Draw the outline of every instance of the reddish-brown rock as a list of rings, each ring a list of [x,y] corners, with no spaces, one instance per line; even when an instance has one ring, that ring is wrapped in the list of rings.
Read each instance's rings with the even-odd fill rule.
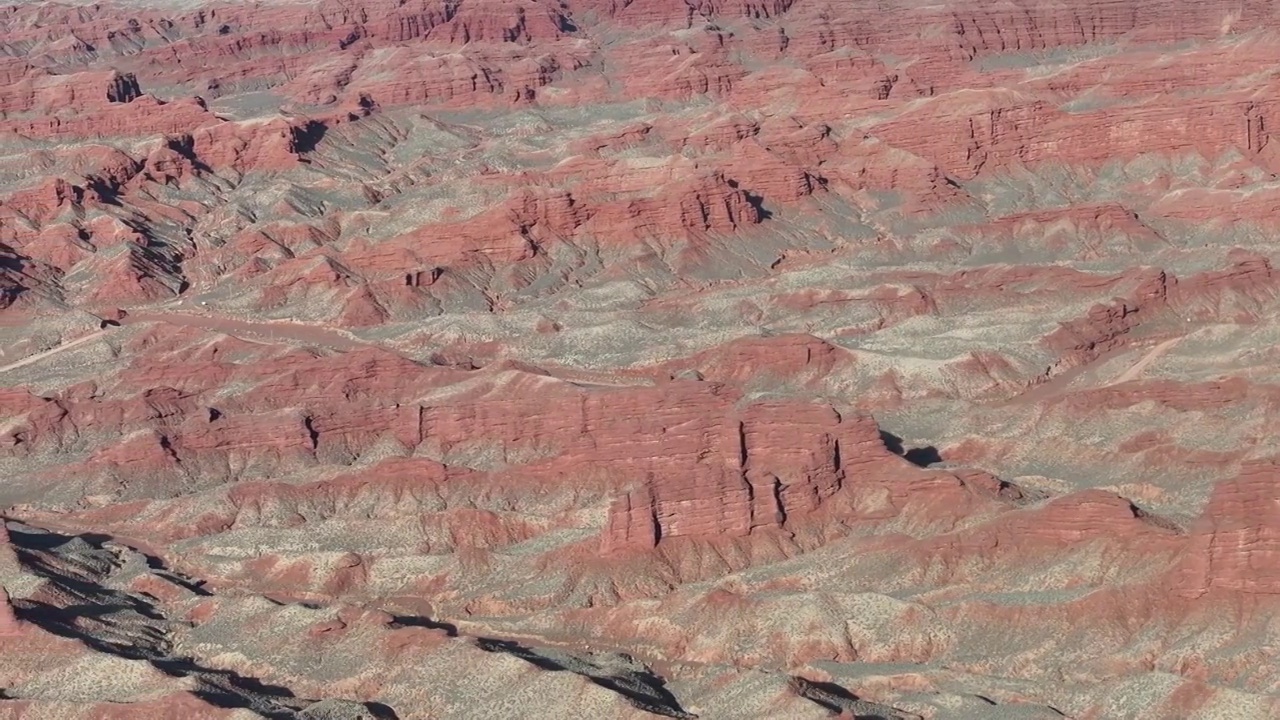
[[[10,636],[17,635],[23,632],[24,627],[23,623],[16,618],[8,593],[1,585],[0,587],[0,636]]]
[[[1202,516],[1192,529],[1186,556],[1171,579],[1173,591],[1185,597],[1198,597],[1217,592],[1235,592],[1260,595],[1274,594],[1280,583],[1280,519],[1277,515],[1277,502],[1280,498],[1274,490],[1278,468],[1268,461],[1248,465],[1237,478],[1222,481],[1217,484]]]

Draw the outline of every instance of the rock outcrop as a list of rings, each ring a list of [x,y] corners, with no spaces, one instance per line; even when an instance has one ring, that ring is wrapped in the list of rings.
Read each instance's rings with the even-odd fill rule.
[[[1275,491],[1276,465],[1260,461],[1244,468],[1239,477],[1222,481],[1216,485],[1202,516],[1193,526],[1187,554],[1172,580],[1174,592],[1187,597],[1201,597],[1210,593],[1234,592],[1250,595],[1273,595],[1280,581],[1275,560],[1280,549],[1280,526],[1276,515],[1277,495]]]

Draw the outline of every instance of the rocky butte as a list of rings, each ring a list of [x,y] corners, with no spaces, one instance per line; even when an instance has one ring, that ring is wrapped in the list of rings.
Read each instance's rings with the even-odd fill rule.
[[[76,3],[43,0],[0,7],[0,717],[23,719],[877,718],[945,720],[1265,720],[1280,716],[1280,245],[1280,141],[1280,12],[1265,1],[462,0]]]

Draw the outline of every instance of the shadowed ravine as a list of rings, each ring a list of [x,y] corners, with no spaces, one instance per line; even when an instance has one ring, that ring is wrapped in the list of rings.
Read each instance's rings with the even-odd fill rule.
[[[567,671],[586,677],[594,683],[621,695],[638,708],[658,716],[691,720],[698,717],[684,710],[677,699],[665,686],[664,680],[642,664],[636,663],[630,656],[613,654],[597,657],[590,654],[578,654],[549,649],[534,649],[515,642],[488,638],[476,638],[476,645],[487,652],[504,653],[517,657],[539,668],[553,672]]]
[[[146,661],[169,676],[194,678],[198,683],[192,693],[216,707],[249,710],[271,720],[290,720],[307,717],[307,708],[322,701],[300,699],[290,690],[230,671],[207,667],[191,658],[172,655],[169,638],[174,626],[153,601],[145,596],[113,589],[101,584],[118,566],[118,554],[104,545],[104,537],[91,535],[69,536],[32,529],[8,531],[19,559],[26,568],[47,580],[54,592],[44,594],[66,599],[66,605],[37,600],[17,599],[13,602],[19,618],[55,635],[75,639],[95,651],[131,660]],[[378,703],[346,703],[363,709],[371,720],[393,720],[398,717],[392,709]],[[364,716],[329,714],[327,718]],[[159,561],[148,557],[149,564]]]
[[[126,547],[99,533],[68,535],[14,523],[8,534],[22,566],[49,582],[50,589],[39,594],[58,601],[16,598],[13,603],[19,618],[58,636],[75,639],[94,651],[136,661],[145,661],[171,677],[194,678],[199,683],[193,694],[218,708],[249,710],[271,720],[303,718],[391,720],[398,715],[386,704],[335,699],[307,700],[285,687],[232,671],[204,666],[198,659],[174,655],[170,635],[186,626],[168,619],[154,597],[110,588],[106,583],[121,566],[123,556],[132,554],[142,558],[152,573],[204,597],[216,596],[204,583],[170,571],[161,559]],[[665,679],[624,651],[581,651],[562,646],[537,646],[520,641],[460,633],[456,625],[424,616],[395,616],[388,628],[423,628],[443,631],[448,638],[471,644],[485,652],[511,655],[542,671],[573,673],[625,699],[633,708],[655,716],[693,720],[697,715],[683,708],[678,698],[667,688]],[[834,683],[811,682],[797,676],[787,683],[791,691],[835,713],[854,711],[857,717],[910,720],[915,716],[861,700]],[[296,602],[299,606],[319,610],[324,603]],[[289,605],[287,601],[271,601],[278,605]]]
[[[292,690],[230,671],[203,666],[196,659],[172,655],[169,637],[174,625],[151,598],[110,588],[101,583],[118,568],[119,552],[135,552],[117,544],[110,548],[111,537],[93,533],[66,535],[29,527],[8,531],[21,564],[49,582],[69,604],[56,604],[39,600],[15,599],[14,604],[18,617],[58,636],[76,639],[94,651],[148,663],[172,677],[193,677],[200,683],[194,693],[216,707],[247,709],[272,720],[307,717],[298,713],[326,701],[299,699]],[[543,670],[574,672],[627,699],[636,708],[658,716],[689,719],[697,717],[681,709],[679,701],[665,688],[663,679],[625,654],[582,655],[560,649],[536,649],[510,641],[491,638],[461,638],[488,652],[502,652],[518,657]],[[200,595],[214,595],[200,583],[167,570],[159,557],[141,554],[153,572]],[[455,625],[422,617],[397,616],[390,627],[420,627],[444,630],[450,638],[460,636]],[[372,720],[396,719],[394,710],[378,702],[360,703]],[[313,603],[298,603],[315,609],[323,606]],[[324,718],[346,717],[327,712]]]

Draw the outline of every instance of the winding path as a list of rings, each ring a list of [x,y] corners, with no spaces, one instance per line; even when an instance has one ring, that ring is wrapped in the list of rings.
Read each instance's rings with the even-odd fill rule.
[[[270,344],[291,343],[323,346],[346,351],[373,348],[403,356],[397,351],[374,343],[364,342],[338,330],[283,321],[277,322],[258,322],[221,317],[169,312],[136,311],[129,314],[120,321],[121,326],[152,322],[185,327],[195,327],[231,335],[250,342]],[[0,367],[0,373],[18,369],[104,337],[113,330],[108,327]]]
[[[42,360],[62,352],[103,337],[110,331],[103,329],[41,352],[30,355],[22,359],[4,366],[0,366],[0,373],[11,371]]]
[[[1184,338],[1180,336],[1163,342],[1153,348],[1132,366],[1102,387],[1110,387],[1135,380],[1147,369],[1181,341]]]

